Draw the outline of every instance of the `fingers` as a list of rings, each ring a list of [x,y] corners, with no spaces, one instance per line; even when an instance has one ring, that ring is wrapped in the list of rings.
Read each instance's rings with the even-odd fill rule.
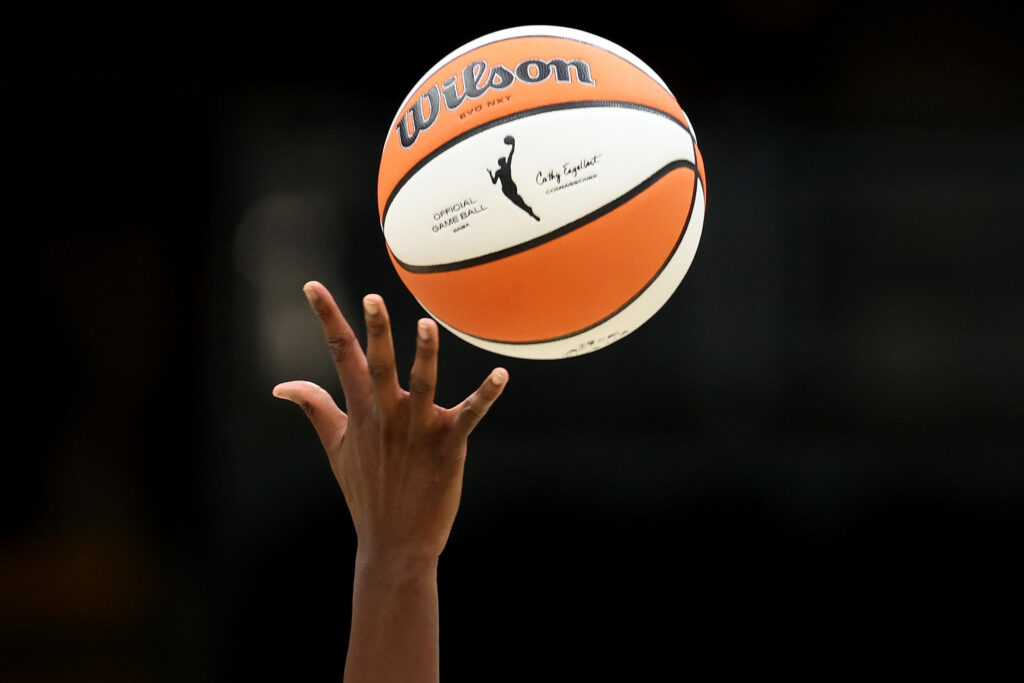
[[[354,334],[327,289],[320,282],[310,281],[302,288],[322,327],[344,390],[349,411],[369,409],[374,401],[385,415],[392,413],[404,394],[399,385],[389,316],[382,297],[371,293],[362,299],[367,330],[367,346],[364,354]],[[417,329],[417,349],[409,384],[409,407],[412,420],[425,428],[434,413],[439,336],[436,322],[426,318],[419,321]],[[473,430],[503,390],[509,374],[502,368],[496,368],[477,390],[452,411],[455,415],[453,427],[457,434],[464,438]],[[274,395],[294,400],[306,409],[312,421],[315,415],[329,415],[330,411],[312,399],[320,400],[320,391],[347,423],[347,418],[321,388],[312,385],[297,387],[300,383],[279,384]],[[337,430],[334,423],[326,425],[328,430]]]
[[[338,408],[331,396],[324,389],[313,383],[305,381],[291,381],[274,386],[273,393],[275,397],[292,401],[301,407],[309,418],[325,449],[330,451],[344,435],[349,417]]]
[[[502,368],[495,368],[478,389],[455,408],[456,414],[453,430],[456,434],[464,438],[469,435],[501,394],[508,380],[508,372]]]
[[[419,426],[426,426],[433,415],[433,404],[435,395],[439,341],[437,325],[432,319],[424,318],[419,321],[417,327],[417,335],[416,356],[410,373],[409,392],[410,412],[413,422]]]
[[[367,360],[354,333],[338,308],[332,296],[320,282],[310,281],[302,289],[320,323],[334,362],[345,396],[347,406],[349,410],[361,410],[369,407],[370,393],[370,384],[367,377]]]
[[[389,318],[382,298],[375,294],[370,294],[363,298],[364,311],[367,329],[367,345],[366,358],[367,368],[375,397],[379,406],[385,413],[389,413],[398,401],[399,395],[395,358]]]

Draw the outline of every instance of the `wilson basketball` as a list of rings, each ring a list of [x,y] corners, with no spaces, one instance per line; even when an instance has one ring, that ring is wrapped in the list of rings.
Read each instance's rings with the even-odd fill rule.
[[[497,353],[521,358],[556,359],[587,353],[624,338],[655,314],[676,290],[694,258],[703,225],[706,189],[703,163],[690,121],[663,80],[636,56],[607,40],[575,29],[529,25],[488,34],[450,53],[424,76],[401,105],[383,148],[378,187],[380,221],[390,256],[408,290],[438,322],[469,343]]]

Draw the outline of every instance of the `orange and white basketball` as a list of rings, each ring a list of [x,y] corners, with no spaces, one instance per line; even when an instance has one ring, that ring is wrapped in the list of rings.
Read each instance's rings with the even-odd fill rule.
[[[663,80],[637,57],[606,39],[578,30],[546,26],[525,26],[485,35],[446,56],[419,81],[398,111],[384,144],[378,182],[378,201],[381,224],[391,259],[410,292],[436,320],[462,339],[493,352],[521,358],[556,359],[590,352],[624,338],[660,309],[677,288],[693,260],[701,234],[706,197],[704,166],[690,121]]]

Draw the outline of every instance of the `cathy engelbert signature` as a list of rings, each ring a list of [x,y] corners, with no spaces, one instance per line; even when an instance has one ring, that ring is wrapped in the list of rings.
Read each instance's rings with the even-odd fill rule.
[[[600,163],[601,154],[596,154],[573,162],[565,162],[558,168],[551,168],[546,171],[539,170],[535,177],[536,184],[540,186],[547,186],[546,192],[549,193],[596,177],[596,173],[587,173],[585,172]]]

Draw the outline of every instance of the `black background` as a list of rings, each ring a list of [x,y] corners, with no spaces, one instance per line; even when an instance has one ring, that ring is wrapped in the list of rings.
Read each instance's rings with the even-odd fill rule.
[[[387,127],[409,89],[443,54],[488,31],[529,22],[568,25],[597,33],[635,52],[663,76],[692,120],[707,164],[708,209],[698,257],[674,298],[638,332],[597,354],[553,363],[498,358],[443,333],[439,403],[453,405],[499,363],[511,371],[506,393],[471,440],[462,508],[439,569],[444,680],[637,680],[704,670],[845,671],[854,666],[984,664],[1010,651],[1019,627],[1019,548],[1023,526],[1024,333],[1021,211],[1024,207],[1021,12],[975,4],[842,4],[797,0],[768,7],[752,1],[652,7],[370,8],[363,14],[289,7],[228,15],[89,13],[10,19],[2,69],[8,164],[9,437],[0,482],[0,678],[7,680],[228,680],[341,676],[347,639],[354,539],[344,502],[303,414],[269,395],[276,382],[305,377],[338,392],[330,361],[299,288],[309,278],[327,283],[357,327],[360,295],[378,291],[392,310],[400,368],[409,366],[418,307],[388,263],[376,216],[376,168]]]

